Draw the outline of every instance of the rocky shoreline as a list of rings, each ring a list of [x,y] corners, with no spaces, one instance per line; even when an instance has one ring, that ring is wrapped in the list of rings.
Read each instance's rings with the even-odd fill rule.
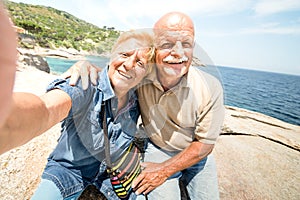
[[[299,187],[300,189],[300,126],[295,126],[265,115],[255,112],[234,107],[227,106],[224,126],[213,153],[216,159],[218,171],[220,194],[221,200],[260,199],[283,199],[293,200],[300,199]],[[55,146],[60,133],[60,124],[57,124],[43,134],[24,145],[5,153],[0,156],[0,181],[1,185],[0,196],[0,200],[30,199],[40,180],[40,176],[47,161],[47,157]],[[46,73],[21,63],[18,67],[14,91],[25,91],[40,95],[44,93],[46,85],[57,76],[52,74]]]
[[[71,60],[84,60],[86,56],[100,56],[109,57],[109,53],[108,52],[100,54],[94,54],[90,52],[84,51],[79,51],[75,49],[71,48],[67,49],[61,47],[56,49],[52,49],[39,47],[36,46],[35,48],[31,49],[21,48],[17,48],[18,54],[18,64],[19,68],[34,67],[40,70],[45,72],[50,73],[50,68],[45,58],[43,57],[54,57],[66,59]]]

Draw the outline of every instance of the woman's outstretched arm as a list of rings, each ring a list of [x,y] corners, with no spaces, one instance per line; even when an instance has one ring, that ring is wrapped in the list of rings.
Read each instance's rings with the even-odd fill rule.
[[[0,128],[0,154],[1,154],[11,149],[24,144],[35,137],[43,133],[50,128],[65,118],[68,114],[70,110],[71,106],[71,99],[68,94],[58,89],[54,89],[39,97],[33,94],[29,93],[13,93],[12,103],[12,107],[10,111],[9,115],[3,124]]]
[[[12,94],[14,82],[16,68],[17,48],[16,50],[17,44],[17,36],[15,32],[9,19],[8,14],[3,5],[1,0],[0,5],[0,34],[1,32],[0,41],[0,127],[8,115],[9,111],[11,108]]]

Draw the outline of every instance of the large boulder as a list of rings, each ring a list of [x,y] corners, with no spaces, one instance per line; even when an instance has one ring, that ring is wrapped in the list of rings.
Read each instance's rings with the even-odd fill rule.
[[[40,70],[45,72],[50,73],[50,68],[47,62],[42,56],[30,54],[27,53],[22,55],[23,57],[23,62],[30,66],[34,67]]]
[[[259,113],[239,108],[231,107],[227,107],[224,127],[213,152],[216,158],[219,181],[220,196],[222,200],[260,199],[280,200],[284,199],[289,200],[296,200],[300,199],[300,195],[299,191],[300,185],[300,127],[279,120]]]

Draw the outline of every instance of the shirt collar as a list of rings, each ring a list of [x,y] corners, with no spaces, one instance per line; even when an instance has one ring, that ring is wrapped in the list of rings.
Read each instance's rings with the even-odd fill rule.
[[[97,88],[103,92],[103,100],[105,101],[114,97],[116,97],[115,93],[113,89],[109,78],[108,73],[109,66],[106,66],[101,72],[100,71],[98,75],[99,77],[98,84]],[[132,98],[135,100],[137,99],[136,95],[134,91],[135,91],[135,89],[131,89],[128,91],[129,99],[133,99]]]
[[[99,75],[98,84],[97,88],[103,92],[103,100],[105,101],[114,97],[115,97],[115,94],[110,82],[110,80],[108,76],[108,68],[110,67],[106,66],[98,75]]]

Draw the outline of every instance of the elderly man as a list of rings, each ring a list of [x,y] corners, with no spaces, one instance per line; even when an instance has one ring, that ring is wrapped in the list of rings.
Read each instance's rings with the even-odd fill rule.
[[[186,187],[190,199],[219,199],[217,176],[215,162],[213,156],[210,154],[219,135],[224,117],[223,90],[218,80],[212,76],[191,65],[195,43],[194,42],[194,26],[192,20],[185,14],[178,12],[172,12],[163,16],[155,23],[154,27],[156,54],[155,58],[156,66],[152,72],[145,79],[138,89],[138,95],[141,111],[142,122],[147,135],[150,139],[145,155],[145,162],[142,164],[144,168],[143,172],[134,180],[133,185],[139,199],[143,199],[143,194],[148,194],[149,199],[180,199],[179,179],[183,182]],[[83,78],[87,79],[87,74],[81,74]],[[74,76],[78,75],[78,68],[77,73],[73,72]]]
[[[219,199],[217,177],[215,165],[212,155],[209,155],[212,151],[222,125],[224,116],[223,95],[223,91],[219,82],[211,76],[193,67],[190,67],[192,61],[194,44],[194,26],[192,20],[185,14],[176,12],[172,12],[165,15],[158,20],[154,26],[156,54],[156,68],[150,75],[145,78],[144,83],[138,90],[141,113],[144,127],[150,140],[145,157],[144,170],[134,182],[133,186],[138,194],[142,193],[149,194],[149,199],[180,199],[180,193],[178,181],[180,178],[186,186],[188,193],[191,199]]]

